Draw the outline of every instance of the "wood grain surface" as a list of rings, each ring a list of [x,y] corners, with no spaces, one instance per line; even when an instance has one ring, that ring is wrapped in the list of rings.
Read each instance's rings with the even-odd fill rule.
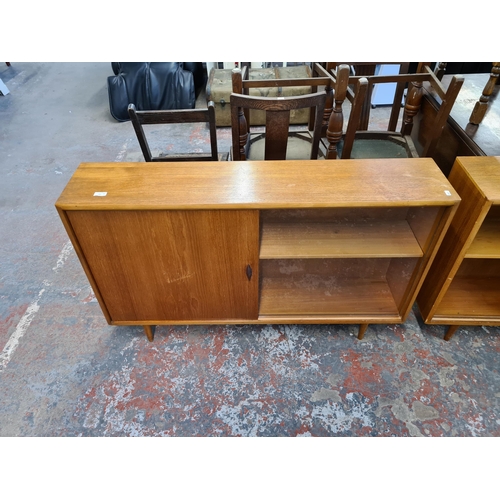
[[[258,211],[70,211],[68,215],[92,273],[113,321],[174,320],[224,318],[258,318]],[[245,273],[247,265],[251,266],[253,273],[250,281]]]
[[[370,222],[360,221],[349,224],[307,223],[270,223],[263,225],[262,230],[260,254],[260,259],[287,258],[296,258],[374,257],[421,257],[423,253],[408,224],[404,219],[400,221],[382,221]]]
[[[402,159],[273,161],[166,163],[84,163],[79,166],[55,205],[63,210],[80,209],[92,210],[173,209],[252,209],[320,207],[452,205],[460,200],[432,159],[428,158]]]

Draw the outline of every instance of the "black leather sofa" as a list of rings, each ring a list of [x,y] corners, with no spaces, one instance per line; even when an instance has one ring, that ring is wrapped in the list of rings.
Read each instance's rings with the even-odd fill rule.
[[[196,98],[206,83],[206,70],[201,62],[111,62],[114,75],[107,78],[110,113],[118,121],[126,121],[130,119],[127,110],[130,103],[134,104],[138,110],[191,109],[195,107]]]

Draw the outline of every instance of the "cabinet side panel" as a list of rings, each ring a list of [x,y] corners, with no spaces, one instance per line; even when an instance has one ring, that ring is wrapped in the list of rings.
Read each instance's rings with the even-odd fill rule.
[[[62,222],[66,230],[74,249],[92,288],[95,296],[108,323],[111,323],[111,318],[96,282],[92,274],[92,272],[87,262],[79,241],[74,231],[68,216],[68,212],[56,207]]]
[[[457,208],[457,204],[446,207],[440,207],[436,210],[432,207],[422,207],[422,210],[409,210],[410,225],[424,252],[423,258],[415,260],[413,265],[403,260],[393,259],[387,277],[402,317],[405,320],[410,311],[446,233]],[[408,287],[404,287],[404,279],[400,279],[411,274],[411,278],[407,281]]]
[[[442,217],[444,211],[444,207],[427,207],[411,207],[408,211],[407,221],[413,232],[423,252],[426,253]]]
[[[249,210],[147,211],[76,211],[68,214],[87,260],[113,321],[195,320],[258,318],[258,212]],[[249,280],[246,271],[248,265],[252,267],[253,275]]]
[[[430,320],[441,299],[446,291],[462,260],[468,247],[476,234],[491,204],[478,189],[457,160],[449,177],[450,182],[461,198],[459,205],[419,293],[417,300],[419,307],[425,321]]]
[[[400,315],[403,318],[407,312],[412,291],[414,288],[423,259],[421,258],[392,258],[387,273],[387,282],[392,293]]]

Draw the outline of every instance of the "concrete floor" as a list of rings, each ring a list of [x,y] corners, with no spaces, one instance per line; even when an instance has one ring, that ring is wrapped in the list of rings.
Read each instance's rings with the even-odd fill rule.
[[[0,77],[11,93],[0,97],[0,235],[0,436],[500,436],[500,376],[499,371],[500,329],[487,327],[461,328],[449,343],[442,340],[444,328],[423,325],[416,308],[404,325],[370,325],[363,341],[356,340],[356,325],[157,327],[154,343],[148,343],[141,327],[108,326],[53,205],[80,162],[140,161],[142,156],[130,122],[118,123],[109,114],[106,80],[112,73],[110,63],[13,63],[11,67],[0,65]],[[219,130],[219,150],[227,151],[231,142],[228,128]],[[200,130],[190,130],[190,143],[205,147]]]

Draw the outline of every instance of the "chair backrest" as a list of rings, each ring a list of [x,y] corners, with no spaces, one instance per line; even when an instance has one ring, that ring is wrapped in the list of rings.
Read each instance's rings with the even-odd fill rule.
[[[138,111],[133,103],[128,105],[128,112],[143,154],[146,162],[189,161],[218,161],[218,155],[214,104],[211,100],[205,108],[200,109],[170,110]],[[164,124],[195,123],[209,123],[211,153],[186,153],[174,154],[163,156],[152,156],[143,125]]]
[[[357,85],[361,79],[366,79],[368,83],[368,89],[365,94],[368,101],[374,84],[380,83],[396,83],[396,92],[387,129],[388,134],[393,131],[396,135],[396,130],[401,108],[401,104],[404,88],[408,86],[400,132],[398,133],[403,137],[410,136],[413,126],[413,120],[419,111],[423,93],[423,83],[427,82],[442,100],[439,110],[421,148],[420,156],[432,156],[438,140],[445,125],[463,82],[463,78],[460,74],[454,76],[447,89],[445,89],[428,63],[419,63],[416,73],[402,73],[390,75],[377,75],[349,76],[349,85]],[[342,158],[349,158],[355,136],[346,134],[342,151]],[[356,101],[356,93],[349,87],[346,94],[347,99],[353,104],[353,109],[359,112],[354,105]],[[332,67],[328,67],[328,71],[337,79],[337,71]],[[361,123],[359,130],[365,129],[369,119],[369,111],[365,123]],[[364,113],[369,107],[369,102],[364,107]],[[337,124],[336,130],[342,126]]]
[[[289,135],[290,110],[315,107],[315,119],[310,158],[317,159],[319,151],[319,144],[321,137],[321,131],[326,98],[326,91],[294,97],[259,97],[233,93],[230,95],[233,151],[233,160],[246,160],[247,154],[246,148],[248,136],[248,127],[244,109],[263,110],[266,114],[265,151],[264,160],[285,160]]]
[[[310,87],[311,91],[305,93],[316,93],[319,87],[323,87],[327,95],[324,112],[323,121],[323,134],[326,129],[333,106],[333,78],[323,69],[319,63],[313,63],[310,72],[312,76],[299,78],[261,79],[249,79],[248,66],[243,66],[241,70],[237,68],[232,72],[232,92],[235,93],[248,95],[251,89],[270,87],[280,89],[284,87]],[[309,117],[309,130],[313,129],[315,121],[315,112],[313,107]],[[249,124],[249,114],[246,110],[245,115]],[[348,82],[345,82],[346,87]]]
[[[341,139],[342,133],[342,125],[339,133],[336,129],[339,122],[343,123],[342,104],[345,98],[348,86],[349,76],[349,65],[341,65],[334,77],[321,63],[312,63],[312,77],[306,78],[250,80],[246,78],[247,67],[233,70],[232,79],[233,93],[248,95],[250,88],[274,87],[278,88],[285,87],[291,87],[310,86],[314,94],[320,88],[324,88],[326,97],[321,126],[321,136],[326,138],[330,143],[328,147],[327,158],[337,158],[334,149],[335,143],[330,142],[335,138]],[[237,146],[234,135],[235,125],[233,125],[233,149],[239,158],[243,153],[242,141],[246,141],[246,136],[242,133]],[[310,131],[316,130],[315,124],[317,117],[314,106],[311,110],[308,127]],[[243,112],[245,117],[248,131],[249,115],[248,110],[244,108]],[[358,95],[358,104],[362,100],[360,91]]]

